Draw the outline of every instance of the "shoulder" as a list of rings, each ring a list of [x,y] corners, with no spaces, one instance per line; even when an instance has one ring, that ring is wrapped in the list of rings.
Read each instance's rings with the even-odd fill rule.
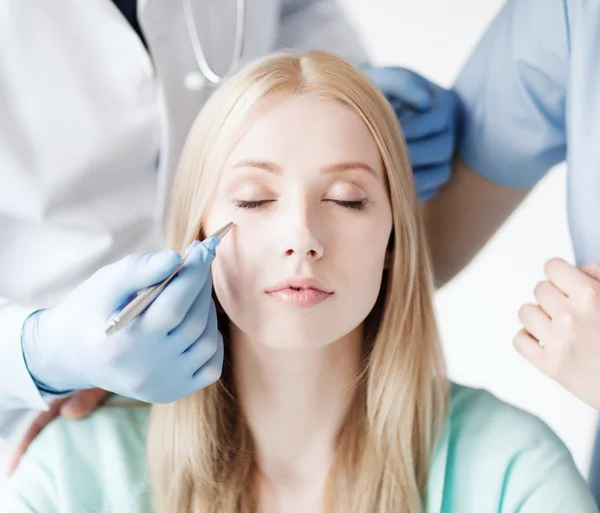
[[[563,443],[549,427],[539,418],[501,400],[486,390],[467,387],[452,383],[452,392],[450,422],[451,434],[456,448],[473,452],[473,449],[479,449],[496,459],[503,460],[507,465],[510,459],[527,452],[543,454],[548,458],[546,464],[550,465],[554,461],[566,457],[570,458],[570,453]]]
[[[25,457],[38,457],[48,461],[48,454],[58,457],[69,456],[68,462],[80,466],[87,464],[97,467],[105,459],[113,462],[116,451],[124,451],[124,454],[139,454],[145,452],[145,442],[149,421],[150,407],[140,403],[140,406],[122,406],[117,403],[113,402],[100,408],[85,418],[73,420],[62,417],[58,418],[45,428],[32,444]]]
[[[452,424],[458,427],[462,431],[466,430],[471,431],[475,430],[486,436],[512,433],[513,429],[506,429],[518,426],[519,430],[514,430],[519,440],[524,441],[546,439],[550,440],[554,443],[559,441],[550,428],[539,418],[501,400],[487,390],[468,387],[452,382],[451,389],[451,414]]]
[[[585,481],[578,471],[566,446],[542,420],[520,409],[503,402],[487,391],[452,384],[451,409],[447,429],[447,445],[444,492],[448,488],[452,490],[452,501],[468,502],[469,507],[461,511],[479,511],[493,509],[504,512],[536,512],[548,511],[560,504],[558,511],[589,512],[597,511]]]
[[[59,511],[65,513],[84,511],[96,512],[113,511],[137,511],[136,506],[149,500],[145,453],[146,439],[150,410],[150,406],[120,406],[111,402],[86,418],[74,420],[59,417],[43,430],[30,446],[7,485],[10,493],[40,513]]]

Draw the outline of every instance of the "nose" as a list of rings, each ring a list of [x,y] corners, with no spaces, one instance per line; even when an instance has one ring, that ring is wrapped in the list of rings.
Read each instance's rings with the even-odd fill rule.
[[[311,260],[319,260],[323,255],[324,249],[314,229],[321,224],[318,219],[313,219],[306,208],[297,208],[295,212],[291,212],[292,208],[282,215],[282,218],[287,218],[288,222],[284,222],[282,228],[282,249],[281,253],[283,258],[289,258],[294,256],[302,258],[307,258]]]

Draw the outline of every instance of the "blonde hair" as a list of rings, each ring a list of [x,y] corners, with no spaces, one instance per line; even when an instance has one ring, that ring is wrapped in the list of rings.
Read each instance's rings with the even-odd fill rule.
[[[173,190],[168,234],[170,248],[182,251],[192,240],[204,235],[202,223],[226,159],[246,124],[261,112],[269,98],[305,95],[342,102],[362,117],[378,146],[387,176],[393,223],[390,245],[391,258],[376,305],[366,320],[364,366],[355,386],[354,398],[339,436],[336,459],[328,477],[325,511],[351,513],[415,513],[424,511],[429,467],[437,437],[444,425],[448,406],[448,385],[434,317],[430,266],[407,151],[396,116],[384,96],[362,73],[338,57],[324,52],[311,52],[303,56],[284,54],[270,56],[246,67],[226,81],[208,101],[194,123],[183,151]],[[250,513],[258,510],[254,480],[256,466],[253,439],[237,402],[227,341],[228,319],[221,313],[218,323],[225,339],[225,361],[220,381],[176,403],[153,406],[148,443],[148,460],[154,500],[158,513]]]

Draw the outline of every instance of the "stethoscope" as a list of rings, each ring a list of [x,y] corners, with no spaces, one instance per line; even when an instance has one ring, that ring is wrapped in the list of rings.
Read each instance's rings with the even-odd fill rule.
[[[219,76],[213,71],[208,63],[202,48],[192,10],[192,0],[181,0],[182,2],[184,17],[189,39],[196,62],[203,77],[212,84],[217,85],[225,78],[236,70],[240,63],[243,51],[245,18],[244,20],[245,4],[245,0],[237,0],[237,10],[235,39],[233,57],[230,66],[225,75]]]

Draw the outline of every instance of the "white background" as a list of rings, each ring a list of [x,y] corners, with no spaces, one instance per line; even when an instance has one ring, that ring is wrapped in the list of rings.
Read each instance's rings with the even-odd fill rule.
[[[468,385],[487,388],[501,398],[540,416],[557,432],[571,450],[579,469],[587,476],[595,429],[596,414],[593,410],[537,371],[518,355],[512,346],[512,339],[520,327],[517,314],[522,303],[533,301],[533,288],[543,277],[543,264],[551,257],[559,256],[574,262],[568,232],[566,215],[565,168],[560,165],[544,179],[469,267],[438,293],[436,305],[451,378]],[[343,0],[371,55],[375,64],[406,66],[447,87],[451,86],[474,45],[503,2],[495,0]]]

